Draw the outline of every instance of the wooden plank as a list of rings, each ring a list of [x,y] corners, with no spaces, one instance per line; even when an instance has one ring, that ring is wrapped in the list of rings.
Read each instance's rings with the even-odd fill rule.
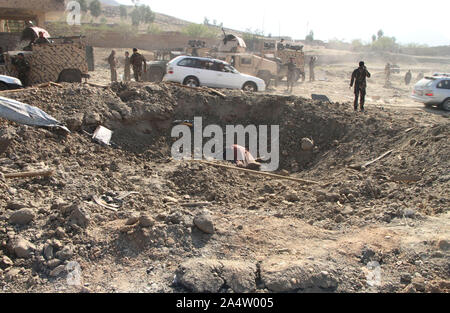
[[[5,172],[4,177],[9,179],[14,178],[19,178],[36,177],[40,176],[45,177],[52,176],[54,171],[51,169],[46,169],[48,170],[33,171],[17,173],[6,173]]]
[[[217,167],[234,170],[250,174],[269,177],[277,179],[288,180],[311,185],[320,185],[323,184],[319,182],[302,179],[286,176],[279,175],[266,172],[256,171],[238,167],[236,166],[230,166],[202,160],[193,160],[204,164],[205,164]]]
[[[372,164],[386,157],[391,154],[394,150],[391,150],[387,152],[378,157],[377,158],[362,164],[353,164],[348,167],[356,170],[362,170],[366,168]]]

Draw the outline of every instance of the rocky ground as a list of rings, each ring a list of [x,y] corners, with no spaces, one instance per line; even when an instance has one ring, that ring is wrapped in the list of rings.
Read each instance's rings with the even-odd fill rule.
[[[412,105],[381,104],[369,99],[366,114],[355,113],[343,92],[332,104],[309,100],[307,93],[326,93],[349,83],[336,75],[329,86],[323,81],[297,85],[294,95],[285,95],[282,86],[263,94],[245,94],[240,91],[223,91],[225,98],[209,92],[182,88],[169,84],[115,84],[107,88],[71,84],[2,95],[39,107],[67,125],[72,132],[67,134],[0,121],[0,172],[6,173],[52,168],[55,174],[46,178],[0,179],[0,287],[3,292],[352,292],[449,292],[449,238],[450,232],[449,205],[450,169],[448,164],[450,124],[446,113]],[[175,139],[170,136],[173,121],[189,119],[202,115],[204,124],[280,125],[280,174],[314,181],[318,184],[306,184],[223,169],[199,162],[173,160],[169,152]],[[90,135],[99,124],[114,131],[112,147],[104,146],[92,141]],[[314,140],[313,150],[302,150],[302,137]],[[383,98],[393,102],[395,89],[383,89]],[[390,151],[389,155],[366,167],[360,165]],[[378,80],[372,85],[375,90],[382,90]],[[108,73],[98,71],[95,75],[106,78]],[[410,103],[402,93],[398,98]]]

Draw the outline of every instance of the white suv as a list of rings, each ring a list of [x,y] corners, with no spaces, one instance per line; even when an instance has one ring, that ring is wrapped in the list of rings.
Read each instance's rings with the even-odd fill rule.
[[[194,87],[205,86],[218,88],[241,89],[252,92],[259,91],[265,91],[266,87],[265,83],[262,79],[248,75],[240,73],[233,67],[227,63],[220,60],[188,56],[178,56],[167,64],[167,73],[164,77],[163,81],[169,81],[181,83],[185,85]]]
[[[411,98],[416,101],[424,103],[427,106],[431,106],[436,105],[446,111],[450,111],[450,76],[447,74],[442,74],[438,73],[430,77],[426,77],[419,81],[415,86],[412,93]]]

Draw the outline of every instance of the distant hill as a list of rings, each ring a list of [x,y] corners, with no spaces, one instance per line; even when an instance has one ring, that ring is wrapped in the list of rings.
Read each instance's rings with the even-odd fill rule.
[[[112,0],[100,0],[101,3],[105,5],[115,6],[119,6],[121,4],[117,2],[118,1]]]

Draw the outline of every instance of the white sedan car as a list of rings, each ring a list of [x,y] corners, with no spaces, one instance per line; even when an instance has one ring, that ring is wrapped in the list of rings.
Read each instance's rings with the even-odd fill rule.
[[[220,60],[188,56],[180,56],[175,58],[167,64],[167,73],[164,77],[163,81],[168,81],[177,82],[191,87],[205,86],[217,88],[240,89],[251,92],[260,91],[265,91],[266,87],[265,83],[262,79],[241,73],[227,63]]]

